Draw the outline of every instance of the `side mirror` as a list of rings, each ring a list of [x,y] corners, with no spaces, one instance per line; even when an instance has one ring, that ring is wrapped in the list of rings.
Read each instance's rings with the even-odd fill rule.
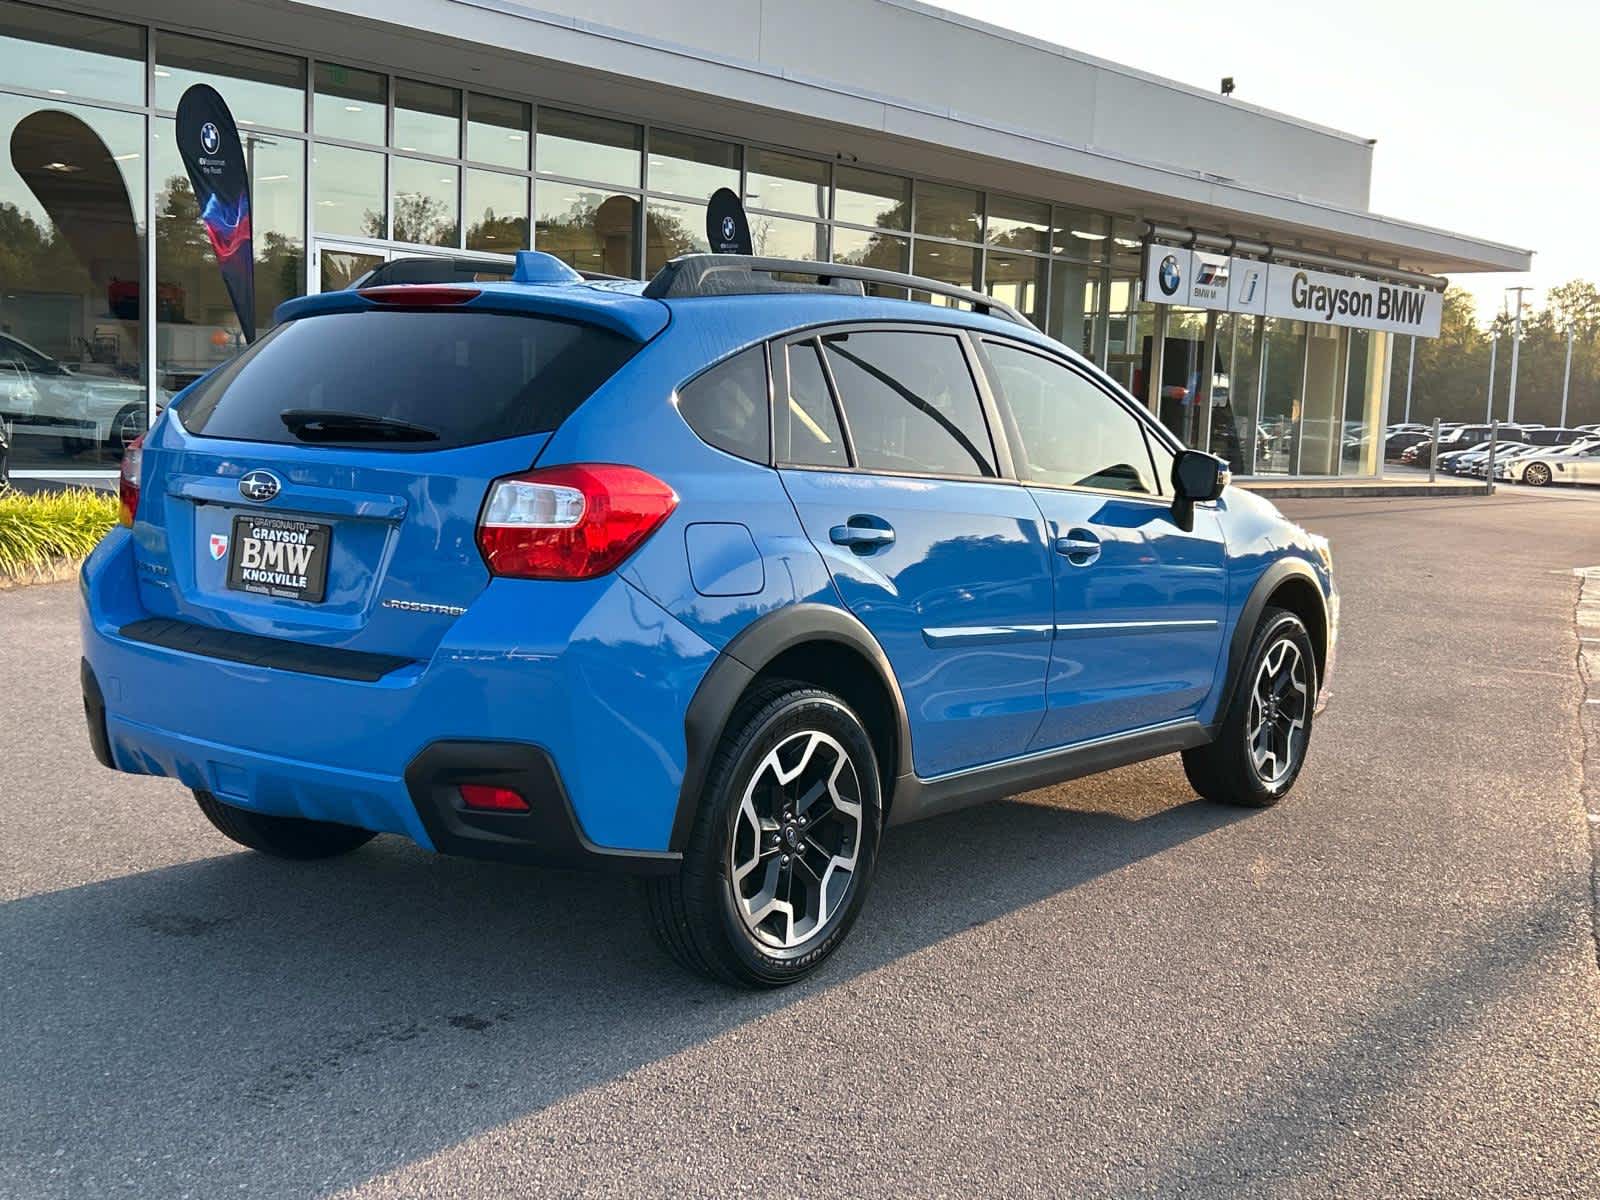
[[[1183,450],[1176,455],[1171,472],[1171,482],[1174,495],[1172,513],[1175,524],[1186,533],[1193,530],[1193,508],[1196,503],[1215,501],[1221,496],[1231,479],[1231,471],[1226,461],[1216,456],[1196,450]]]

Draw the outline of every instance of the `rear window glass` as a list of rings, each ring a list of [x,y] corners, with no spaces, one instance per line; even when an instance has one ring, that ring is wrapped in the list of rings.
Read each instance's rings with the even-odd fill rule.
[[[177,411],[186,430],[204,436],[270,443],[312,442],[378,449],[437,450],[552,430],[629,359],[638,346],[623,336],[590,325],[535,316],[459,311],[367,311],[309,316],[280,325],[231,362],[203,380]]]

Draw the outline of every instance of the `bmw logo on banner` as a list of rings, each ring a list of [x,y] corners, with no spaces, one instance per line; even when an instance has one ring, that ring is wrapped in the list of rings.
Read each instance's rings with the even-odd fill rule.
[[[254,297],[251,204],[246,159],[237,127],[222,96],[210,85],[194,84],[180,98],[176,113],[177,145],[200,210],[200,220],[247,342],[254,340]]]
[[[747,218],[737,194],[729,188],[720,188],[710,196],[706,217],[707,239],[713,253],[749,255],[753,253],[753,244]]]

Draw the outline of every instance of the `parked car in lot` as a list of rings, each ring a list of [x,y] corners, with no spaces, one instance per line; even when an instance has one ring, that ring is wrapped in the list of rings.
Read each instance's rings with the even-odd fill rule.
[[[117,454],[143,432],[146,426],[145,389],[139,381],[80,372],[10,335],[0,332],[0,418],[11,424],[13,436],[22,433],[61,438],[69,452],[93,445],[104,445]]]
[[[1339,613],[1328,544],[1229,482],[1225,463],[1182,446],[1104,374],[990,296],[860,267],[708,255],[675,258],[649,284],[584,282],[552,256],[524,251],[511,283],[383,286],[289,300],[275,330],[179,397],[123,464],[123,524],[83,568],[83,685],[90,741],[105,766],[179,780],[226,837],[269,854],[309,860],[344,854],[384,831],[449,854],[618,868],[646,874],[654,930],[680,961],[725,981],[770,987],[802,978],[832,952],[858,915],[888,829],[973,802],[1176,751],[1201,797],[1254,807],[1278,802],[1300,774],[1334,657]],[[866,282],[942,295],[971,311],[863,295]]]
[[[1526,454],[1543,452],[1550,448],[1529,443],[1514,443],[1497,445],[1494,460],[1497,479],[1503,474],[1501,467],[1513,459]],[[1464,457],[1457,465],[1456,473],[1481,478],[1488,478],[1489,458],[1485,450]]]
[[[1560,447],[1549,448],[1515,458],[1497,467],[1497,477],[1505,481],[1523,483],[1533,486],[1546,486],[1553,483],[1600,483],[1600,438]]]
[[[1400,461],[1405,450],[1431,440],[1431,433],[1421,429],[1402,429],[1386,434],[1384,444],[1384,457],[1386,461]]]

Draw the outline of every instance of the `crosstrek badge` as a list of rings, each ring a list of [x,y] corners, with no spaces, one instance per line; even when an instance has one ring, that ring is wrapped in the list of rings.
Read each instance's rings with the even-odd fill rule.
[[[211,534],[209,540],[209,548],[211,557],[215,560],[221,560],[227,553],[229,545],[229,539],[226,535],[218,534]]]

